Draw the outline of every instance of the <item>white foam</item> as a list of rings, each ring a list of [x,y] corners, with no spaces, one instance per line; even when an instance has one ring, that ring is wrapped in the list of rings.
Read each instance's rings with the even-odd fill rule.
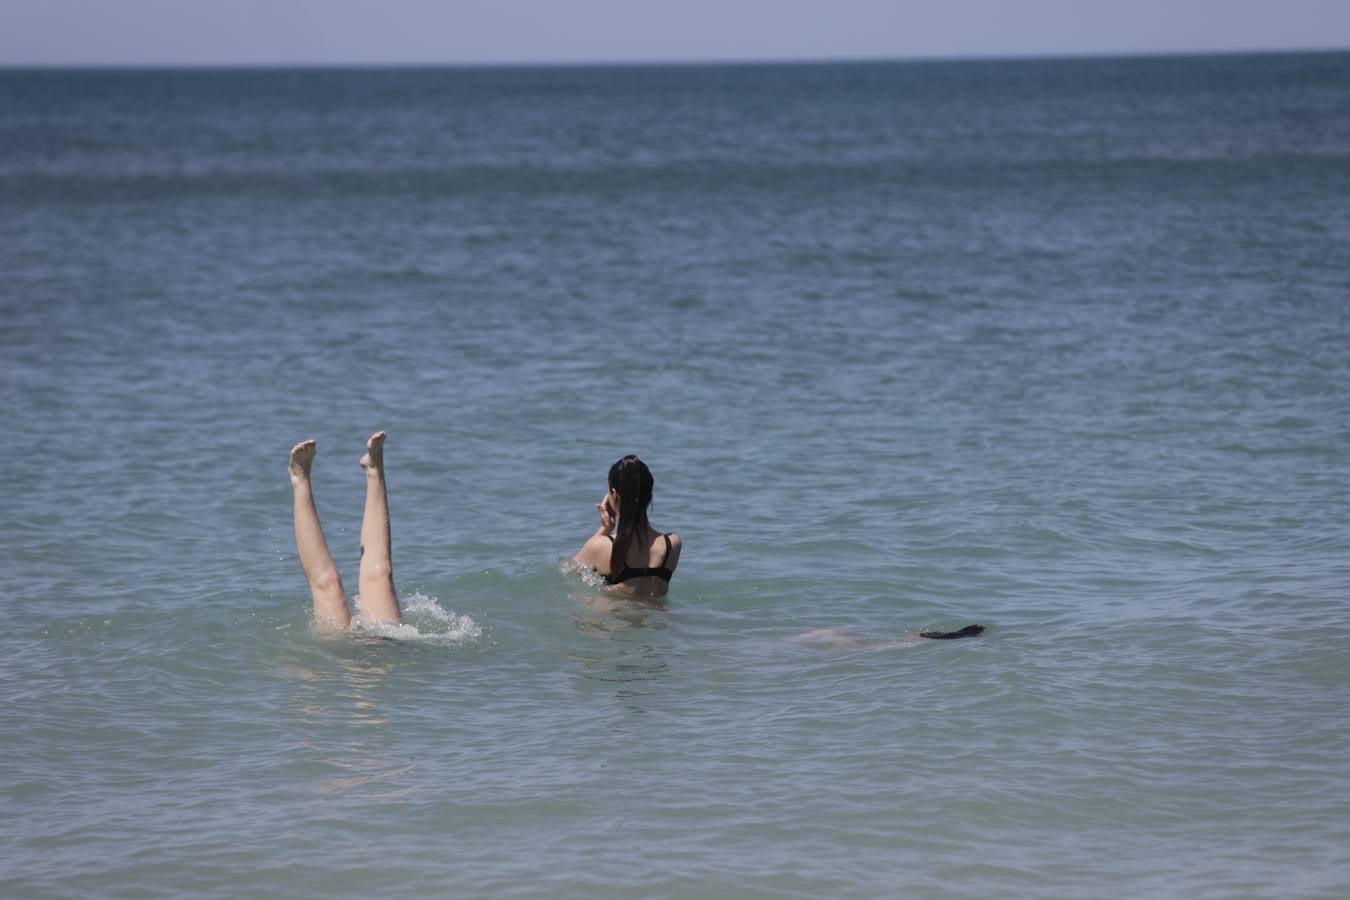
[[[483,630],[472,618],[441,607],[437,599],[419,592],[414,592],[399,598],[402,621],[398,623],[365,622],[359,614],[352,619],[352,629],[396,640],[448,644],[461,644],[470,642],[480,637]],[[356,600],[358,611],[360,601],[358,596]]]

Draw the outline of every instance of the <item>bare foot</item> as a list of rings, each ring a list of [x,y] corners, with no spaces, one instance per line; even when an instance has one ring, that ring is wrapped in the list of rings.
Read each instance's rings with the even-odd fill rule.
[[[290,478],[293,485],[309,481],[312,462],[316,452],[316,440],[308,439],[297,444],[291,449],[288,469]]]
[[[380,474],[383,470],[383,444],[387,436],[386,432],[380,431],[373,434],[367,442],[367,453],[361,457],[360,464],[367,474]]]

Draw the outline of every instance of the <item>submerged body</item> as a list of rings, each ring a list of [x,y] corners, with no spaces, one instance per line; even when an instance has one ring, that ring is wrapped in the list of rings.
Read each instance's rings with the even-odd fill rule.
[[[946,640],[980,636],[985,630],[984,625],[972,624],[956,631],[927,631],[898,638],[881,638],[861,637],[845,630],[833,628],[818,629],[796,636],[795,640],[814,648],[836,650],[881,650],[912,646],[931,640]]]

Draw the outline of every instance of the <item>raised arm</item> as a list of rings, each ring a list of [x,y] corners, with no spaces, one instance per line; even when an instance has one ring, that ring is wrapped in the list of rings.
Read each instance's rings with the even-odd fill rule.
[[[595,531],[573,559],[581,564],[594,568],[607,568],[611,547],[611,537],[616,521],[616,509],[612,491],[595,504],[599,520]]]

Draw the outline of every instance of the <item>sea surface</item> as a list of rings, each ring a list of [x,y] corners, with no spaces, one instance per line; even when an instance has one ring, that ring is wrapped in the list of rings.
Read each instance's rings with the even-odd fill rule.
[[[8,897],[1342,897],[1350,893],[1350,54],[778,66],[0,72],[0,408],[6,436],[0,540],[0,895]],[[356,461],[372,431],[386,429],[396,578],[408,624],[336,637],[315,630],[294,544],[286,454],[298,439],[316,437],[315,491],[330,545],[354,591],[364,482]],[[562,565],[592,532],[609,464],[635,451],[655,472],[654,524],[682,534],[685,551],[664,608],[623,605]],[[920,629],[987,626],[972,640],[921,641]]]

